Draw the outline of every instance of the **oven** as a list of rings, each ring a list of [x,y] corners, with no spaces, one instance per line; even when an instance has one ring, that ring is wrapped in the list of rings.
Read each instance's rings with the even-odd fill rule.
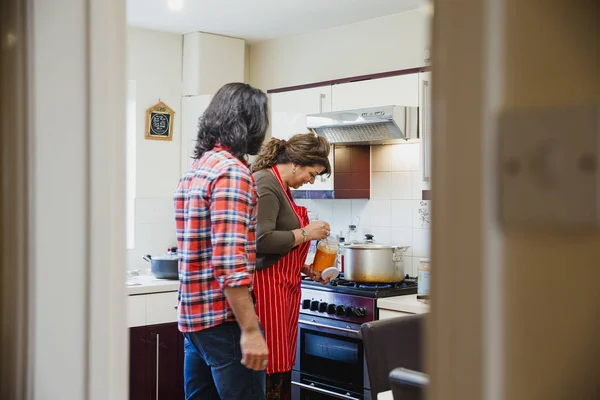
[[[302,281],[302,298],[300,309],[296,362],[292,372],[292,400],[371,400],[371,393],[364,348],[360,332],[360,325],[366,322],[377,320],[376,300],[382,297],[417,293],[416,281],[412,283],[406,281],[395,284],[375,285],[363,285],[359,283],[344,281],[341,277],[325,285],[310,281]]]
[[[357,400],[371,400],[368,375],[362,340],[359,333],[360,323],[355,323],[310,315],[300,314],[296,362],[292,374],[292,400],[327,400],[334,399]]]

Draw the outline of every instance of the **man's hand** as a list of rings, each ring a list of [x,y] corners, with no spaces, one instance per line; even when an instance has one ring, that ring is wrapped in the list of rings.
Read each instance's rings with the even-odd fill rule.
[[[259,326],[258,319],[255,312],[254,305],[246,285],[241,287],[226,287],[224,290],[227,300],[235,316],[241,331],[241,337],[240,342],[242,354],[241,363],[250,369],[257,370],[262,370],[266,369],[268,360],[268,351],[267,346]]]
[[[241,345],[242,357],[241,363],[251,370],[262,370],[266,369],[268,361],[268,349],[263,336],[260,330],[256,329],[249,332],[242,331],[240,345]]]

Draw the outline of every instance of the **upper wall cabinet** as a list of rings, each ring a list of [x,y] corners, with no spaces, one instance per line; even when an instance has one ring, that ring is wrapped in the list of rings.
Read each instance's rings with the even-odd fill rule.
[[[192,32],[184,35],[183,42],[182,96],[189,96],[216,93],[221,86],[229,82],[243,82],[245,69],[245,40],[201,32]]]
[[[203,114],[212,99],[212,95],[200,95],[198,96],[194,96],[182,97],[182,130],[181,153],[181,164],[182,174],[188,169],[193,160],[195,141],[197,137],[199,117]]]
[[[419,74],[410,74],[378,79],[367,80],[334,85],[332,89],[332,110],[337,111],[386,105],[419,106]]]
[[[331,86],[319,87],[271,94],[271,132],[272,136],[280,139],[288,139],[295,134],[309,132],[306,126],[306,115],[313,113],[327,112],[331,111]],[[330,178],[322,177],[317,177],[314,184],[306,184],[299,189],[304,190],[333,190],[333,174]],[[332,150],[328,159],[333,167],[333,151]]]
[[[422,178],[424,182],[430,182],[431,178],[430,170],[431,172],[431,72],[424,72],[419,74],[419,108],[421,147],[422,155],[421,159],[422,163],[421,167],[423,173]]]

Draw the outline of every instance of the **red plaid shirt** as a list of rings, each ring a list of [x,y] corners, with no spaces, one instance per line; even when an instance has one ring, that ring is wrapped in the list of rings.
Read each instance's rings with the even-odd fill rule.
[[[224,287],[251,286],[255,264],[255,236],[257,201],[256,184],[248,166],[224,149],[217,147],[196,160],[180,181],[174,196],[174,202],[179,258],[179,281],[178,320],[179,330],[183,332],[199,331],[235,319],[224,293]]]

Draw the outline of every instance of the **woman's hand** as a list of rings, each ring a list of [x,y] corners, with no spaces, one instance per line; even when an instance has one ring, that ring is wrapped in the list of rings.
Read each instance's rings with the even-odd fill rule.
[[[328,279],[323,280],[319,271],[314,271],[313,269],[313,265],[308,265],[306,264],[302,267],[301,272],[303,273],[313,280],[313,281],[323,283],[321,284],[325,285],[329,282],[331,278],[326,278]]]
[[[303,228],[307,233],[307,241],[314,240],[320,240],[324,239],[328,237],[330,233],[330,226],[328,222],[322,221],[313,221],[307,225]]]

